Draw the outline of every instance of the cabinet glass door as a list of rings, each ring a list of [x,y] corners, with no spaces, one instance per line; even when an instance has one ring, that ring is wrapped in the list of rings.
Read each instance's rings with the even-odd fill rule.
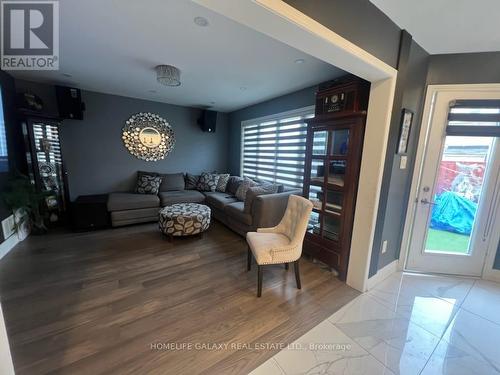
[[[324,184],[325,174],[325,160],[323,159],[312,159],[311,164],[310,180],[312,185],[322,185]]]
[[[330,156],[347,155],[348,151],[349,143],[349,129],[338,129],[329,131],[330,140],[329,153]]]
[[[321,130],[319,131],[315,131],[313,135],[312,156],[316,155],[323,156],[327,155],[328,133],[326,130]]]
[[[329,165],[328,172],[327,183],[333,187],[342,188],[344,187],[347,162],[348,161],[344,160],[332,159],[334,160],[329,160],[328,165]]]
[[[335,216],[327,215],[324,217],[323,236],[323,237],[329,240],[334,241],[339,241],[340,236],[341,224],[341,220],[340,216]]]

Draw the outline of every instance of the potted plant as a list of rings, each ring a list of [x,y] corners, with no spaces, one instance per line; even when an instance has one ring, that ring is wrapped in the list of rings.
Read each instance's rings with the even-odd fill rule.
[[[16,174],[8,180],[6,188],[2,194],[3,199],[6,205],[13,213],[15,221],[15,229],[18,235],[21,240],[27,237],[31,231],[36,234],[47,233],[47,227],[45,223],[44,207],[45,203],[46,193],[38,192],[27,176],[20,174]]]

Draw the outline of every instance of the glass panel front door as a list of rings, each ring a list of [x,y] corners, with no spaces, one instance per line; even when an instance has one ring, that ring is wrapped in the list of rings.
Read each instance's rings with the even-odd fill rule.
[[[470,243],[484,182],[485,173],[488,169],[488,165],[495,140],[493,137],[479,137],[447,136],[445,142],[433,194],[432,211],[428,226],[425,252],[435,252],[459,254],[469,254],[471,250]]]
[[[426,145],[421,164],[422,168],[418,171],[413,222],[411,235],[409,239],[409,251],[406,268],[414,271],[473,276],[481,276],[485,262],[485,258],[492,234],[499,232],[492,223],[496,220],[500,195],[500,147],[499,142],[500,132],[496,125],[484,124],[483,119],[494,120],[498,114],[483,113],[489,103],[486,98],[494,99],[496,104],[500,92],[468,92],[442,91],[436,98],[427,118],[423,120],[422,135],[426,137]],[[465,114],[457,110],[465,106],[464,101],[468,105],[475,105],[479,108],[476,112],[468,108]],[[457,124],[456,121],[467,121],[467,125]]]

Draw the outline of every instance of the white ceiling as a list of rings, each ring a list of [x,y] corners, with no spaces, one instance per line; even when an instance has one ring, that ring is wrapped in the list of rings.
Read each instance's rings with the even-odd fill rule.
[[[406,29],[421,46],[431,54],[462,53],[494,51],[500,51],[500,0],[370,0],[402,29]]]
[[[95,91],[188,106],[209,106],[218,111],[230,111],[298,90],[341,75],[346,73],[341,70],[187,0],[65,0],[60,2],[60,71],[11,71],[16,78],[69,85]],[[154,67],[160,64],[176,65],[181,71],[181,87],[164,87],[157,83]],[[194,24],[193,19],[198,16],[206,17],[209,27],[201,27]],[[298,59],[304,59],[301,65],[294,62]]]

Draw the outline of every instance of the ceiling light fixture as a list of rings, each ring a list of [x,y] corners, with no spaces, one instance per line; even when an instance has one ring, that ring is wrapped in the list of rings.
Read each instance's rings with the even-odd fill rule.
[[[180,77],[180,71],[177,67],[169,65],[159,65],[155,68],[157,76],[157,80],[160,84],[168,86],[181,86]]]
[[[195,24],[201,27],[207,27],[209,24],[208,20],[205,18],[200,16],[196,16],[198,17],[195,17],[193,21],[194,21]]]
[[[304,59],[300,58],[298,60],[297,58],[294,62],[297,64],[302,64],[306,61]]]

